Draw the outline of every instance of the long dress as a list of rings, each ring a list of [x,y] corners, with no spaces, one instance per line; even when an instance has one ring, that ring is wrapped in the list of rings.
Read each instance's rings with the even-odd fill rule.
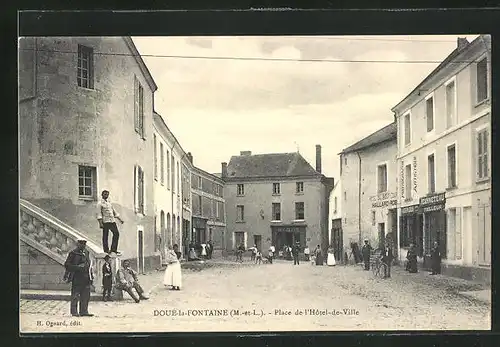
[[[315,255],[316,257],[315,262],[316,260],[316,265],[323,265],[324,262],[323,257],[321,250],[317,249],[316,250]]]
[[[163,283],[167,286],[179,287],[180,289],[182,286],[182,282],[181,267],[180,263],[177,258],[177,255],[172,251],[167,252],[167,260],[168,264],[165,271]]]
[[[335,257],[333,252],[335,251],[331,250],[328,250],[327,261],[327,265],[330,266],[335,266],[336,264]]]
[[[206,244],[202,244],[201,247],[201,254],[202,256],[206,256],[207,255],[206,248]]]

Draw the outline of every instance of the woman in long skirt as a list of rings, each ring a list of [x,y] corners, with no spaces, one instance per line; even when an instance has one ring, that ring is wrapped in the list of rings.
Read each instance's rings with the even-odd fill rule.
[[[177,256],[175,252],[171,247],[167,251],[166,257],[167,269],[165,270],[164,279],[163,281],[165,286],[170,286],[174,290],[179,290],[182,286],[182,281],[181,268],[180,263]]]
[[[318,245],[315,251],[315,259],[316,265],[323,265],[324,261],[323,259],[323,255],[321,250],[320,245]]]
[[[327,261],[327,265],[330,266],[335,266],[336,264],[334,253],[334,249],[331,247],[329,247],[328,250]]]

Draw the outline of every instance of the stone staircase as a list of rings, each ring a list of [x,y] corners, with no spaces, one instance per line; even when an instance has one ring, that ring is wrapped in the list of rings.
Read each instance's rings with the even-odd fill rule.
[[[76,241],[80,238],[87,239],[87,246],[93,265],[95,277],[92,291],[97,294],[102,293],[102,268],[105,254],[100,247],[83,234],[27,200],[20,199],[20,258],[21,298],[33,298],[37,296],[43,298],[50,292],[52,296],[57,297],[61,295],[67,296],[70,286],[62,281],[64,270],[64,263],[69,252],[76,247]],[[119,264],[119,259],[115,257],[112,266],[114,274]]]

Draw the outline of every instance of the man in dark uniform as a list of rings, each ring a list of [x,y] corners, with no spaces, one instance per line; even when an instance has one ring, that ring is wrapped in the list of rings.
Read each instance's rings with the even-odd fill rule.
[[[384,278],[390,278],[391,276],[391,268],[392,262],[394,258],[391,246],[388,244],[384,247],[382,255],[382,262],[386,264]]]
[[[361,251],[364,263],[364,270],[370,270],[370,257],[372,249],[372,248],[367,239],[365,239],[364,242],[364,244]]]
[[[298,242],[297,241],[292,250],[292,252],[294,261],[294,265],[299,265],[299,259],[300,247],[300,243]]]
[[[88,305],[90,298],[91,285],[94,278],[92,267],[92,262],[88,252],[86,249],[86,240],[81,239],[77,241],[77,248],[69,252],[69,253],[64,265],[68,275],[67,281],[72,283],[71,290],[71,296],[70,311],[73,316],[94,316],[88,312]],[[79,312],[78,309],[78,303],[79,305]]]

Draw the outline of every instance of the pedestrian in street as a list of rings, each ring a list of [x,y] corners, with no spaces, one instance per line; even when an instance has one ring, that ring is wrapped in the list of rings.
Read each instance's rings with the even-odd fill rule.
[[[97,204],[97,218],[99,223],[99,227],[103,230],[102,243],[104,252],[117,255],[121,255],[121,252],[118,251],[119,233],[116,221],[117,219],[122,225],[124,222],[119,215],[115,210],[112,204],[109,199],[109,191],[103,190],[101,195],[102,197],[101,201]],[[109,231],[113,232],[112,239],[111,250],[109,249],[108,242]]]
[[[324,265],[324,261],[322,251],[320,245],[317,245],[317,248],[315,250],[315,263],[317,266],[320,265]]]
[[[212,259],[213,249],[214,251],[213,241],[211,240],[209,240],[207,244],[208,248],[208,259]]]
[[[207,257],[207,252],[206,247],[208,246],[204,243],[202,244],[201,245],[201,257],[202,259],[206,259]]]
[[[433,247],[431,250],[431,271],[432,269],[431,275],[441,274],[441,253],[440,251],[438,242],[434,242]]]
[[[274,246],[271,246],[268,251],[268,255],[267,258],[269,263],[271,264],[273,263],[274,253],[273,248],[274,250]]]
[[[122,263],[122,267],[117,271],[116,278],[116,288],[127,292],[133,299],[137,304],[142,300],[148,300],[149,298],[144,295],[144,291],[142,287],[139,283],[138,276],[137,272],[133,270],[130,266],[129,260],[124,260]],[[133,288],[137,293],[137,295],[134,293]]]
[[[241,243],[238,248],[237,253],[237,261],[242,262],[243,262],[243,254],[245,251],[245,247],[243,243]]]
[[[165,286],[170,286],[174,290],[180,290],[182,286],[182,279],[181,266],[178,258],[176,253],[172,247],[168,249],[166,259],[167,263],[167,267],[165,271],[163,282]]]
[[[417,254],[415,246],[412,242],[411,244],[407,254],[407,271],[411,273],[416,273],[418,272],[417,261]]]
[[[364,239],[364,244],[361,251],[364,263],[364,270],[368,271],[369,269],[370,271],[370,259],[372,248],[370,244],[369,243],[368,239]]]
[[[176,255],[178,260],[180,260],[182,256],[181,251],[180,253],[178,244],[174,244],[173,246],[173,250]]]
[[[384,278],[390,278],[391,276],[391,268],[392,262],[394,258],[393,255],[392,248],[387,244],[383,250],[382,257],[382,262],[386,265],[385,267],[385,271]]]
[[[251,261],[255,261],[257,252],[257,246],[255,245],[250,249],[251,251]]]
[[[276,252],[275,247],[276,246],[272,245],[271,244],[270,249],[272,253],[272,257],[274,260],[276,256]]]
[[[77,246],[74,250],[70,251],[64,265],[67,272],[67,281],[71,283],[71,291],[70,312],[72,316],[94,316],[88,312],[88,306],[90,298],[91,285],[92,285],[94,277],[92,265],[88,250],[86,248],[86,240],[80,238],[77,242]]]
[[[112,275],[111,258],[108,254],[104,258],[105,261],[102,268],[103,278],[102,277],[103,293],[103,301],[112,301],[111,295],[112,289]]]
[[[308,261],[310,260],[310,250],[308,246],[307,244],[304,250],[305,260]]]
[[[331,246],[328,248],[327,255],[327,266],[335,266],[336,264],[335,256],[334,254],[334,250],[333,246]]]
[[[299,259],[300,247],[300,243],[297,241],[292,250],[293,257],[294,263],[294,265],[299,265]]]
[[[255,263],[260,265],[262,262],[262,252],[259,250],[257,250],[255,261]]]

